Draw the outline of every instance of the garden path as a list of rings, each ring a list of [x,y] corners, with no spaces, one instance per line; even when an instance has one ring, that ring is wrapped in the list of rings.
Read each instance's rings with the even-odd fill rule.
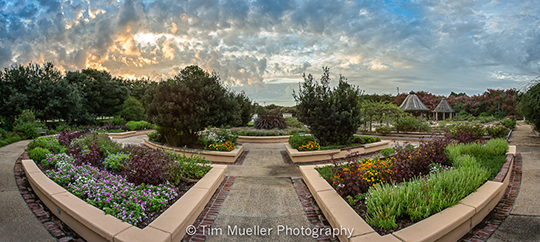
[[[522,154],[522,179],[519,193],[510,214],[493,234],[488,241],[492,242],[507,241],[540,241],[540,146],[540,138],[537,138],[530,125],[525,124],[519,121],[509,140],[509,144],[517,146],[517,152]]]
[[[245,143],[243,147],[249,151],[242,166],[229,166],[225,175],[236,178],[211,228],[220,228],[223,233],[208,236],[206,241],[314,241],[310,236],[301,236],[287,235],[284,230],[278,236],[277,231],[280,225],[284,228],[311,228],[305,212],[291,181],[291,177],[302,177],[297,166],[285,164],[280,153],[286,147],[281,143],[267,143],[263,144]],[[234,231],[236,225],[239,232],[247,228],[261,228],[272,229],[270,235],[241,236],[229,232]]]
[[[14,165],[17,159],[24,151],[29,141],[25,140],[14,143],[0,148],[0,241],[56,241],[34,214],[21,195],[14,177]]]

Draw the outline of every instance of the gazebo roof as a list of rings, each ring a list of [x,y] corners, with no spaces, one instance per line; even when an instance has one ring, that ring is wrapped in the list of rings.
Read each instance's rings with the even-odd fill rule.
[[[445,98],[442,98],[441,102],[438,105],[432,112],[448,113],[452,113],[455,112],[452,108],[448,103]]]
[[[429,110],[416,95],[414,91],[411,91],[400,106],[401,109],[405,111],[429,111]]]

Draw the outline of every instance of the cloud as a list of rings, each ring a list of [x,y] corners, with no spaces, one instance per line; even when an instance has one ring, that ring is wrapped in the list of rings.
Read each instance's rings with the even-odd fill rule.
[[[291,96],[279,88],[287,88],[304,73],[312,73],[318,77],[323,66],[329,66],[333,75],[343,74],[352,83],[370,92],[394,93],[398,84],[401,88],[430,91],[445,94],[459,86],[466,90],[477,92],[496,87],[510,88],[537,76],[540,59],[540,5],[535,1],[470,1],[466,0],[446,1],[349,1],[327,0],[304,1],[282,0],[277,1],[225,0],[177,1],[171,0],[152,1],[132,0],[119,1],[105,0],[95,1],[63,0],[30,0],[26,1],[0,1],[0,66],[51,61],[62,70],[74,70],[89,67],[105,69],[116,75],[144,76],[162,78],[173,75],[187,65],[196,64],[211,72],[216,70],[227,85],[245,89],[247,94],[259,98],[273,99],[271,94],[283,99],[282,103],[294,104]]]

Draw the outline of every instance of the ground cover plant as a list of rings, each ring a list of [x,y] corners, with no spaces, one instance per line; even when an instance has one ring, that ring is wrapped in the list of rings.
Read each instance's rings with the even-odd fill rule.
[[[422,143],[418,147],[408,146],[399,146],[394,149],[395,154],[385,159],[378,158],[359,160],[352,156],[348,156],[344,162],[335,161],[334,166],[318,168],[319,172],[353,208],[371,225],[379,232],[384,234],[403,227],[429,216],[455,204],[475,190],[487,180],[495,177],[506,160],[505,154],[508,149],[508,143],[503,139],[493,139],[485,144],[479,143],[464,144],[452,142],[449,136],[435,138],[431,141]]]
[[[86,202],[101,209],[106,213],[141,228],[147,225],[169,206],[177,200],[191,186],[190,179],[201,179],[210,169],[209,162],[200,157],[189,157],[138,146],[129,146],[123,147],[119,144],[112,141],[105,135],[100,135],[78,131],[74,132],[63,131],[56,136],[42,137],[36,139],[29,143],[29,154],[49,178]]]

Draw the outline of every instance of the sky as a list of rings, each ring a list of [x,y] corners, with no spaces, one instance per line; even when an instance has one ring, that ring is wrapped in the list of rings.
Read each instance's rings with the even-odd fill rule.
[[[161,80],[175,75],[187,65],[198,65],[209,72],[216,71],[224,84],[234,90],[243,91],[253,100],[263,105],[275,104],[287,106],[294,105],[293,90],[298,91],[304,73],[320,78],[322,67],[329,67],[334,85],[341,75],[367,93],[394,94],[398,92],[424,91],[447,96],[451,91],[477,95],[489,89],[521,88],[540,75],[540,2],[536,0],[515,1],[413,0],[398,1],[390,0],[356,1],[344,0],[164,0],[160,1],[136,0],[106,0],[90,1],[66,0],[8,1],[0,0],[0,68],[20,64],[52,62],[59,70],[68,71],[94,68],[108,71],[115,76]]]

